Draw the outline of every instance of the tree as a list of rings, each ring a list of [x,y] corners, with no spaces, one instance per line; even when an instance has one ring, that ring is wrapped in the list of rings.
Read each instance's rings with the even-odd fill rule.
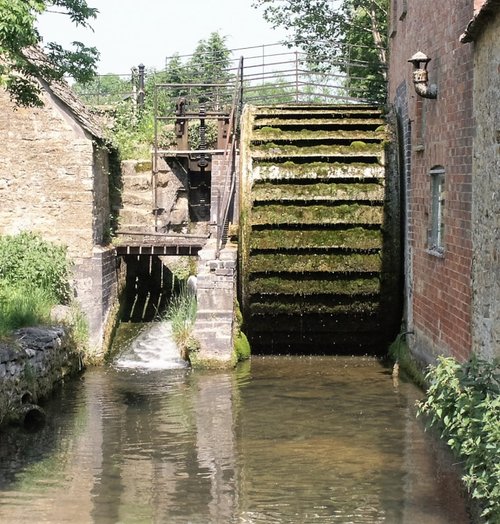
[[[359,99],[380,100],[385,94],[388,0],[254,0],[254,7],[264,7],[264,18],[275,27],[280,26],[291,32],[291,44],[301,47],[307,53],[309,65],[313,70],[340,70],[347,75],[347,88],[350,95]]]
[[[89,7],[86,0],[0,0],[0,85],[5,87],[17,104],[28,106],[42,106],[40,86],[36,78],[41,78],[47,82],[61,80],[66,73],[81,82],[90,81],[95,73],[95,66],[99,55],[95,47],[87,47],[80,42],[72,42],[72,49],[65,49],[55,42],[47,42],[44,47],[46,60],[32,60],[26,50],[33,47],[42,45],[42,38],[36,27],[37,17],[46,11],[56,12],[66,16],[77,26],[90,27],[89,20],[97,17],[97,9]]]

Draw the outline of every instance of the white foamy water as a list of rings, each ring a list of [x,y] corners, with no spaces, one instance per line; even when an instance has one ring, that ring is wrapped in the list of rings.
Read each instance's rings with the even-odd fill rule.
[[[180,357],[179,351],[172,338],[172,332],[171,323],[165,321],[152,323],[145,327],[121,354],[114,363],[115,367],[122,368],[152,370],[175,369],[186,367],[187,363]]]

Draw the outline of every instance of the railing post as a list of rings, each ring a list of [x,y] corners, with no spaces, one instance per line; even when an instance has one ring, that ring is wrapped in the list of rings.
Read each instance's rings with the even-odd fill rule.
[[[138,96],[138,105],[140,109],[144,109],[145,89],[145,68],[144,64],[141,63],[138,67],[139,74],[138,79],[139,83]]]
[[[295,51],[295,100],[297,104],[299,101],[299,68],[298,51]]]

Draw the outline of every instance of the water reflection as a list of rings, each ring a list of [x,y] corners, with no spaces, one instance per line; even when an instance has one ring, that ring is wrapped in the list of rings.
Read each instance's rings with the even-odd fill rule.
[[[251,364],[229,373],[192,372],[185,369],[147,371],[113,368],[89,370],[82,379],[69,384],[47,406],[49,424],[38,434],[26,434],[21,429],[0,435],[0,522],[71,522],[265,523],[282,522],[443,524],[468,522],[457,476],[436,442],[423,432],[420,422],[415,420],[413,403],[419,391],[404,382],[395,390],[389,373],[375,360],[327,357],[315,358],[253,358]]]

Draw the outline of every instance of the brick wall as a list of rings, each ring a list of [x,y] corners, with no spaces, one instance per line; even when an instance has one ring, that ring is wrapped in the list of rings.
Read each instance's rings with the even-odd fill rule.
[[[465,47],[473,47],[475,56],[474,103],[474,110],[476,121],[476,135],[474,141],[472,222],[473,226],[473,330],[473,350],[485,358],[500,357],[500,171],[500,16],[500,12],[491,20],[474,44],[466,44]]]
[[[460,44],[459,38],[473,14],[473,0],[459,0],[453,3],[425,0],[409,3],[393,0],[392,9],[401,14],[392,17],[390,45],[389,96],[402,115],[403,128],[411,133],[410,176],[407,182],[407,214],[408,219],[406,255],[412,259],[406,263],[411,269],[411,282],[407,291],[411,301],[412,318],[408,328],[415,333],[409,340],[412,350],[424,360],[431,360],[434,355],[442,353],[453,355],[460,359],[468,358],[471,348],[471,272],[472,250],[471,223],[473,113],[472,102],[473,58],[472,49]],[[429,250],[428,240],[431,212],[431,192],[430,169],[435,166],[442,166],[445,171],[444,252],[441,257]],[[433,58],[428,67],[430,82],[438,85],[438,98],[434,100],[420,98],[414,91],[412,80],[412,65],[406,61],[418,50]],[[401,96],[405,89],[407,94],[406,101]]]

